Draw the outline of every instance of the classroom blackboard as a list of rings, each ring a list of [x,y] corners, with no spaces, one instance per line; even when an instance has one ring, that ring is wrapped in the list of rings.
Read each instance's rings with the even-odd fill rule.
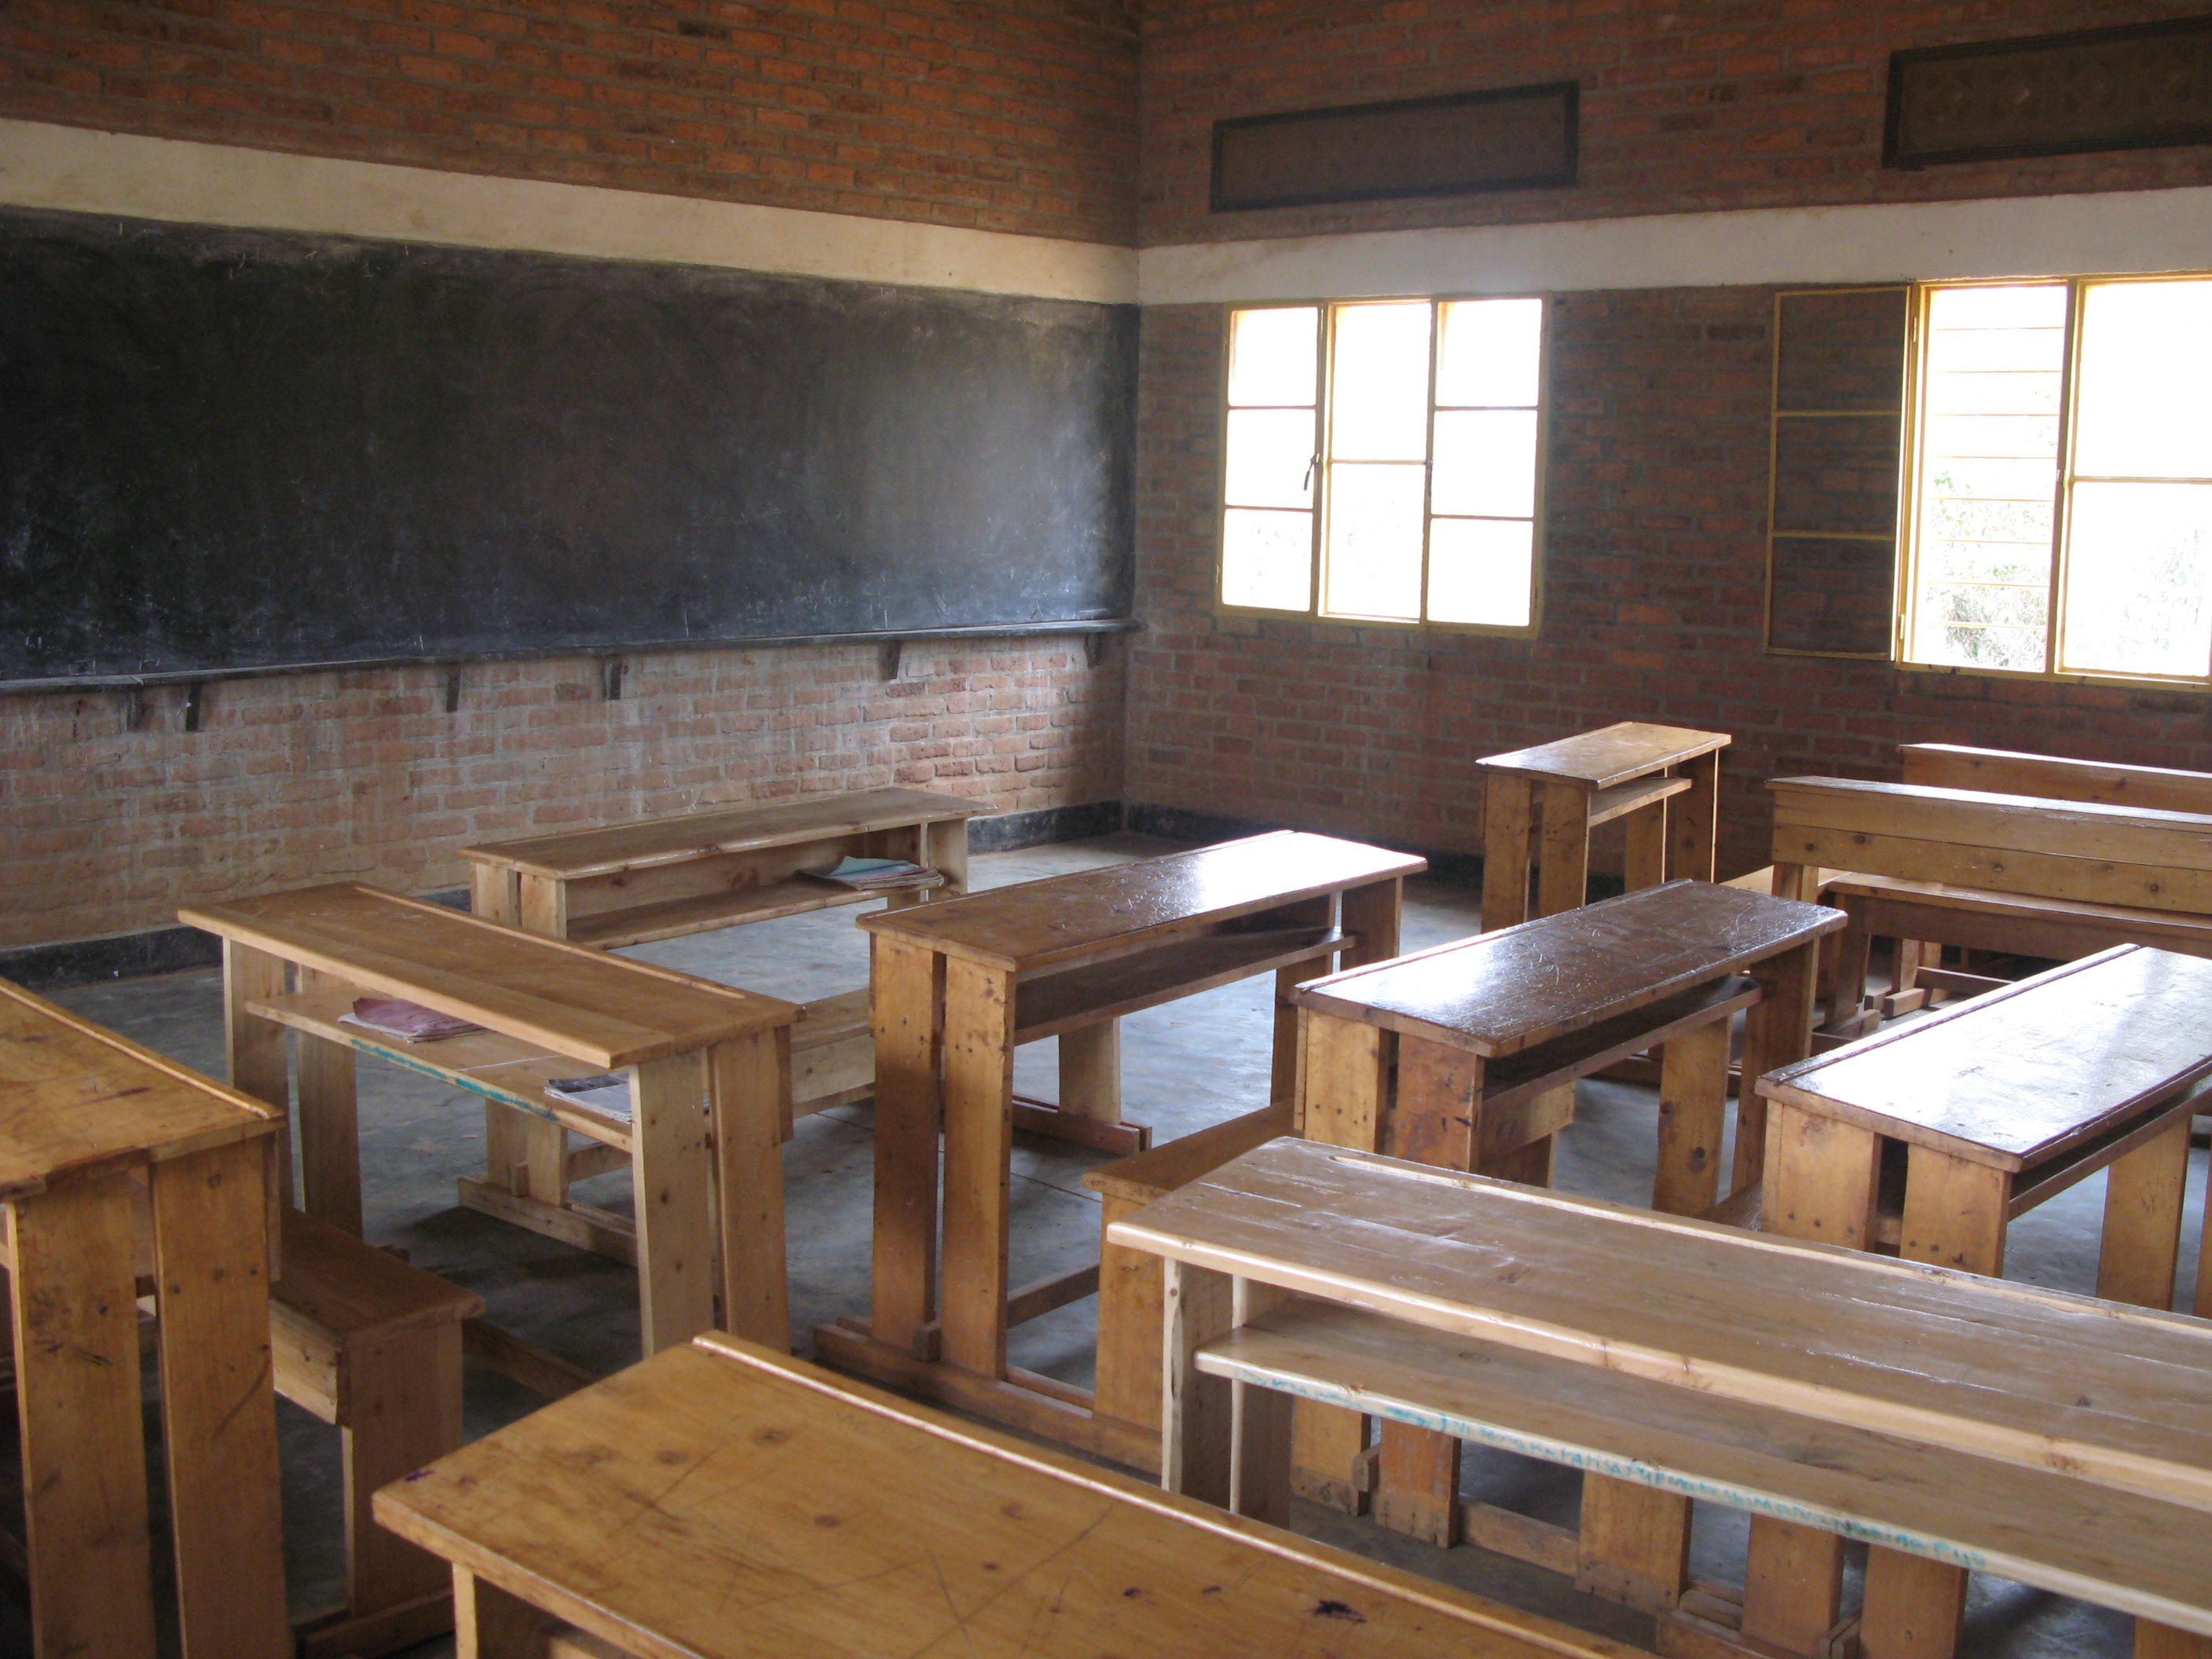
[[[0,679],[956,628],[1120,617],[1130,606],[1134,308],[629,262],[15,212],[0,215]]]

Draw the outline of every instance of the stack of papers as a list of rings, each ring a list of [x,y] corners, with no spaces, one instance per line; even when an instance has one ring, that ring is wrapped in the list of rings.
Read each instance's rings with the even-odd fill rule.
[[[632,1097],[628,1076],[617,1073],[549,1080],[545,1092],[558,1098],[590,1108],[602,1115],[629,1122],[632,1117]]]
[[[407,1000],[363,997],[355,1000],[350,1012],[339,1017],[342,1023],[350,1023],[410,1043],[431,1042],[484,1029],[477,1024]]]
[[[802,869],[800,873],[860,890],[901,888],[929,888],[942,884],[946,878],[933,867],[896,860],[847,857],[836,866]]]

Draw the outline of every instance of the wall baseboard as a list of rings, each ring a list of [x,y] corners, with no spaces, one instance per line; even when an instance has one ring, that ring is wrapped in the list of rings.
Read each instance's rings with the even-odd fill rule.
[[[1091,838],[1116,833],[1123,828],[1123,806],[1117,799],[975,818],[969,822],[969,849],[975,853],[1004,852],[1060,842]]]
[[[1203,844],[1287,829],[1302,830],[1310,826],[1240,817],[1133,801],[1124,807],[1124,827],[1130,831]],[[1426,860],[1430,865],[1429,876],[1450,884],[1480,886],[1483,860],[1479,854],[1415,847],[1385,839],[1376,843]]]

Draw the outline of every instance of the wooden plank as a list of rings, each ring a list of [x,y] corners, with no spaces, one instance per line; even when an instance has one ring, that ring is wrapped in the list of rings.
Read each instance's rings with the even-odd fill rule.
[[[209,1150],[155,1167],[150,1190],[167,1474],[174,1537],[179,1633],[185,1659],[289,1659],[292,1643],[287,1606],[272,1376],[267,1229],[271,1150],[258,1140]]]
[[[1768,787],[1774,797],[1777,831],[1844,833],[2088,861],[2168,866],[2185,871],[2212,871],[2212,818],[2203,814],[1837,778],[1771,780]]]
[[[1728,1094],[1730,1032],[1725,1018],[1669,1037],[1662,1049],[1656,1162],[1651,1207],[1664,1213],[1700,1216],[1717,1201]]]
[[[791,1336],[786,1257],[786,1224],[781,1146],[787,1133],[791,1072],[788,1030],[780,1029],[731,1040],[708,1051],[706,1067],[713,1125],[718,1205],[722,1328],[768,1346],[788,1350]]]
[[[1094,1410],[1102,1415],[1157,1431],[1159,1425],[1162,1383],[1160,1359],[1165,1306],[1163,1267],[1158,1257],[1106,1242],[1101,1249]],[[1102,1198],[1102,1229],[1136,1210],[1143,1202],[1107,1189]]]
[[[1624,832],[1623,878],[1625,890],[1632,891],[1656,886],[1665,881],[1668,843],[1668,808],[1663,799],[1627,817]],[[1668,779],[1663,781],[1682,783],[1686,788],[1686,781]]]
[[[1899,1239],[1901,1258],[1995,1276],[2002,1273],[2011,1179],[2003,1170],[1950,1157],[1924,1146],[1909,1147],[1907,1176]],[[1855,1146],[1857,1130],[1846,1128],[1845,1139]]]
[[[1017,1044],[1084,1030],[1151,1007],[1296,963],[1310,963],[1336,952],[1346,941],[1334,928],[1323,925],[1218,933],[1191,939],[1025,981],[1017,990]]]
[[[1312,1141],[1367,1151],[1379,1151],[1384,1121],[1387,1068],[1393,1061],[1395,1041],[1376,1027],[1307,1008],[1301,1011],[1302,1063],[1299,1073],[1303,1094],[1297,1103],[1298,1133]]]
[[[1771,1236],[1285,1139],[1271,1143],[1157,1202],[1111,1230],[1115,1242],[1175,1259],[1266,1276],[1281,1286],[1450,1330],[1716,1393],[1942,1443],[2033,1468],[2063,1467],[2081,1480],[2212,1509],[2212,1331],[2197,1321]],[[1768,1227],[1784,1194],[1768,1189]],[[1863,1186],[1873,1187],[1870,1147]]]
[[[872,1016],[876,1057],[872,1322],[878,1341],[909,1350],[935,1315],[939,1206],[939,1142],[941,1108],[939,1068],[942,959],[925,949],[889,936],[871,939]]]
[[[1741,1061],[1741,1078],[1755,1082],[1778,1068],[1802,1060],[1809,1051],[1818,973],[1819,940],[1809,940],[1771,956],[1748,971],[1760,984],[1763,1000],[1747,1013]],[[1755,1086],[1740,1088],[1730,1189],[1733,1193],[1753,1186],[1763,1178],[1768,1138],[1766,1100]]]
[[[452,1572],[457,1659],[539,1659],[549,1621],[544,1614],[517,1595],[457,1565]]]
[[[2204,914],[2212,913],[2212,874],[2203,871],[2088,856],[2073,857],[1778,823],[1776,847],[1778,868],[1785,838],[1792,856],[1808,865],[1838,866],[1888,876],[1964,887],[2005,890],[2096,904]]]
[[[1578,908],[1588,902],[1589,789],[1571,783],[1547,782],[1542,785],[1536,907],[1538,916],[1548,916]]]
[[[1484,1064],[1480,1056],[1419,1038],[1401,1036],[1397,1041],[1398,1056],[1395,1086],[1372,1148],[1390,1156],[1449,1169],[1472,1170],[1475,1164],[1484,1111]],[[1371,1030],[1337,1021],[1346,1030]]]
[[[694,1052],[641,1062],[632,1070],[634,1198],[643,1348],[650,1355],[714,1327],[714,1274],[717,1244],[707,1057]]]
[[[405,1478],[462,1443],[462,1328],[459,1321],[390,1331],[358,1345],[347,1357],[351,1405],[343,1425],[348,1569],[348,1607],[361,1613],[430,1597],[444,1587],[447,1570],[441,1559],[375,1524],[370,1504],[380,1487]]]
[[[1528,779],[1509,773],[1492,771],[1485,774],[1483,891],[1480,914],[1483,930],[1492,931],[1517,925],[1529,919],[1528,884],[1534,864],[1531,834],[1533,822],[1532,785]]]
[[[1640,722],[1621,722],[1534,747],[1483,757],[1476,763],[1489,771],[1580,783],[1590,788],[1603,788],[1716,751],[1732,741],[1729,734]]]
[[[2196,813],[2212,813],[2212,774],[1937,744],[1902,744],[1898,746],[1905,784]]]
[[[1489,1059],[1504,1057],[1757,964],[1842,927],[1843,915],[1826,908],[1685,879],[1571,911],[1311,981],[1295,994],[1298,1005],[1462,1046]]]
[[[579,943],[606,950],[869,902],[884,895],[836,887],[828,884],[799,878],[751,888],[738,895],[722,892],[680,897],[597,913],[571,921],[566,937]]]
[[[520,914],[519,878],[514,871],[477,861],[470,866],[471,913],[508,925],[519,925]],[[462,849],[462,857],[470,857],[470,849]]]
[[[118,1175],[75,1182],[9,1208],[12,1307],[33,1637],[38,1653],[129,1659],[155,1652],[147,1492],[142,1429],[131,1206],[128,1176]]]
[[[1717,875],[1717,835],[1718,818],[1718,781],[1722,757],[1717,749],[1681,763],[1681,773],[1692,779],[1692,787],[1687,797],[1673,804],[1668,810],[1671,831],[1668,872],[1669,878],[1686,878],[1711,883]]]
[[[1956,1650],[1967,1581],[1967,1574],[1954,1564],[1880,1547],[1870,1550],[1866,1567],[1860,1634],[1861,1651],[1869,1659],[1949,1659]]]
[[[1515,1108],[1536,1097],[1603,1072],[1652,1046],[1669,1043],[1678,1036],[1717,1024],[1725,1027],[1733,1013],[1758,1006],[1764,993],[1751,977],[1726,976],[1571,1032],[1486,1066],[1483,1097],[1486,1122],[1491,1114]]]
[[[1006,1361],[1006,1306],[1008,1285],[1012,1075],[1016,1000],[1010,974],[955,957],[945,963],[944,998],[944,1221],[940,1320],[945,1362],[988,1377],[1003,1375]]]
[[[298,1042],[296,1058],[297,1131],[301,1164],[301,1208],[358,1237],[362,1227],[355,1053],[350,1047],[326,1037],[303,1034]],[[297,991],[301,996],[343,996],[350,989],[331,976],[304,967],[297,974]],[[540,1195],[557,1200],[558,1193]]]
[[[1641,778],[1629,782],[1595,791],[1589,799],[1586,822],[1592,827],[1641,811],[1644,808],[1665,803],[1692,788],[1692,780],[1686,776],[1660,775]],[[1665,814],[1662,811],[1653,821],[1662,825],[1657,840],[1663,849],[1666,841],[1663,827]],[[1650,882],[1637,884],[1654,884],[1666,878],[1662,873],[1655,875]]]
[[[2172,1307],[2188,1167],[2191,1116],[2179,1112],[2154,1139],[2113,1162],[2108,1172],[2097,1290],[2100,1297],[2162,1310]]]
[[[1376,881],[1420,873],[1427,866],[1423,860],[1332,837],[1279,830],[1158,858],[1091,869],[945,902],[863,916],[859,925],[878,935],[893,935],[986,965],[1029,972],[1068,963],[1097,963],[1118,949],[1146,950],[1215,930],[1226,922]]]
[[[520,904],[517,925],[529,932],[560,940],[569,936],[568,890],[564,881],[558,878],[526,872],[520,877]]]
[[[1057,1041],[1060,1111],[1103,1123],[1120,1125],[1121,1116],[1120,1026],[1117,1020],[1110,1020],[1061,1032]]]
[[[1577,1589],[1652,1613],[1674,1608],[1689,1582],[1690,1504],[1685,1498],[1591,1472],[1585,1474],[1580,1510],[1580,1543],[1575,1575]]]

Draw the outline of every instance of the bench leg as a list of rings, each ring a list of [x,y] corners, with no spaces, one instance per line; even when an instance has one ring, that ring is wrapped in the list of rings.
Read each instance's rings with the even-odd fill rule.
[[[1379,1425],[1374,1515],[1379,1525],[1437,1547],[1449,1547],[1459,1542],[1458,1497],[1462,1449],[1460,1440],[1447,1434],[1384,1419]]]
[[[1955,1651],[1966,1585],[1966,1573],[1952,1565],[1876,1547],[1869,1552],[1861,1627],[1861,1659],[1948,1659]]]
[[[1672,1610],[1688,1585],[1691,1509],[1686,1498],[1626,1481],[1585,1474],[1581,1506],[1577,1588],[1648,1613]]]
[[[790,1340],[786,1218],[781,1148],[788,1131],[791,1079],[789,1028],[785,1025],[717,1044],[707,1057],[716,1150],[722,1316],[724,1328],[781,1352],[788,1352]]]
[[[1162,1484],[1167,1490],[1280,1526],[1288,1520],[1291,1399],[1285,1395],[1202,1373],[1194,1364],[1198,1350],[1285,1299],[1275,1288],[1181,1263],[1164,1261]]]
[[[876,1057],[871,1335],[901,1352],[915,1352],[936,1309],[939,1218],[939,1130],[942,1099],[938,1072],[942,957],[886,935],[871,939],[872,1029]]]
[[[354,1620],[434,1596],[445,1587],[444,1563],[374,1523],[370,1507],[374,1492],[461,1446],[463,1436],[461,1389],[462,1328],[453,1323],[398,1331],[381,1343],[347,1352],[349,1420],[342,1424],[348,1548],[348,1615]]]
[[[944,1360],[977,1376],[997,1379],[1005,1376],[1007,1319],[1012,1091],[1015,996],[1011,972],[952,957],[945,963],[944,1006],[944,1213],[939,1294]]]
[[[2154,1139],[2121,1157],[2110,1166],[2100,1251],[2097,1293],[2100,1297],[2165,1310],[2171,1310],[2177,1270],[2188,1163],[2191,1117],[2183,1114]]]
[[[706,1054],[695,1052],[643,1061],[632,1068],[634,1197],[643,1352],[648,1356],[713,1328],[716,1224]]]
[[[2138,1618],[2136,1623],[2132,1659],[2212,1659],[2212,1637],[2154,1624]]]
[[[543,1659],[551,1620],[538,1608],[456,1565],[452,1571],[457,1659]]]
[[[1149,1252],[1134,1250],[1103,1241],[1103,1231],[1143,1206],[1133,1200],[1109,1193],[1103,1195],[1097,1352],[1094,1411],[1155,1432],[1158,1430],[1162,1401],[1160,1367],[1164,1294],[1161,1258]]]
[[[485,1100],[486,1184],[492,1188],[558,1207],[567,1205],[566,1131],[562,1127],[498,1101]]]

